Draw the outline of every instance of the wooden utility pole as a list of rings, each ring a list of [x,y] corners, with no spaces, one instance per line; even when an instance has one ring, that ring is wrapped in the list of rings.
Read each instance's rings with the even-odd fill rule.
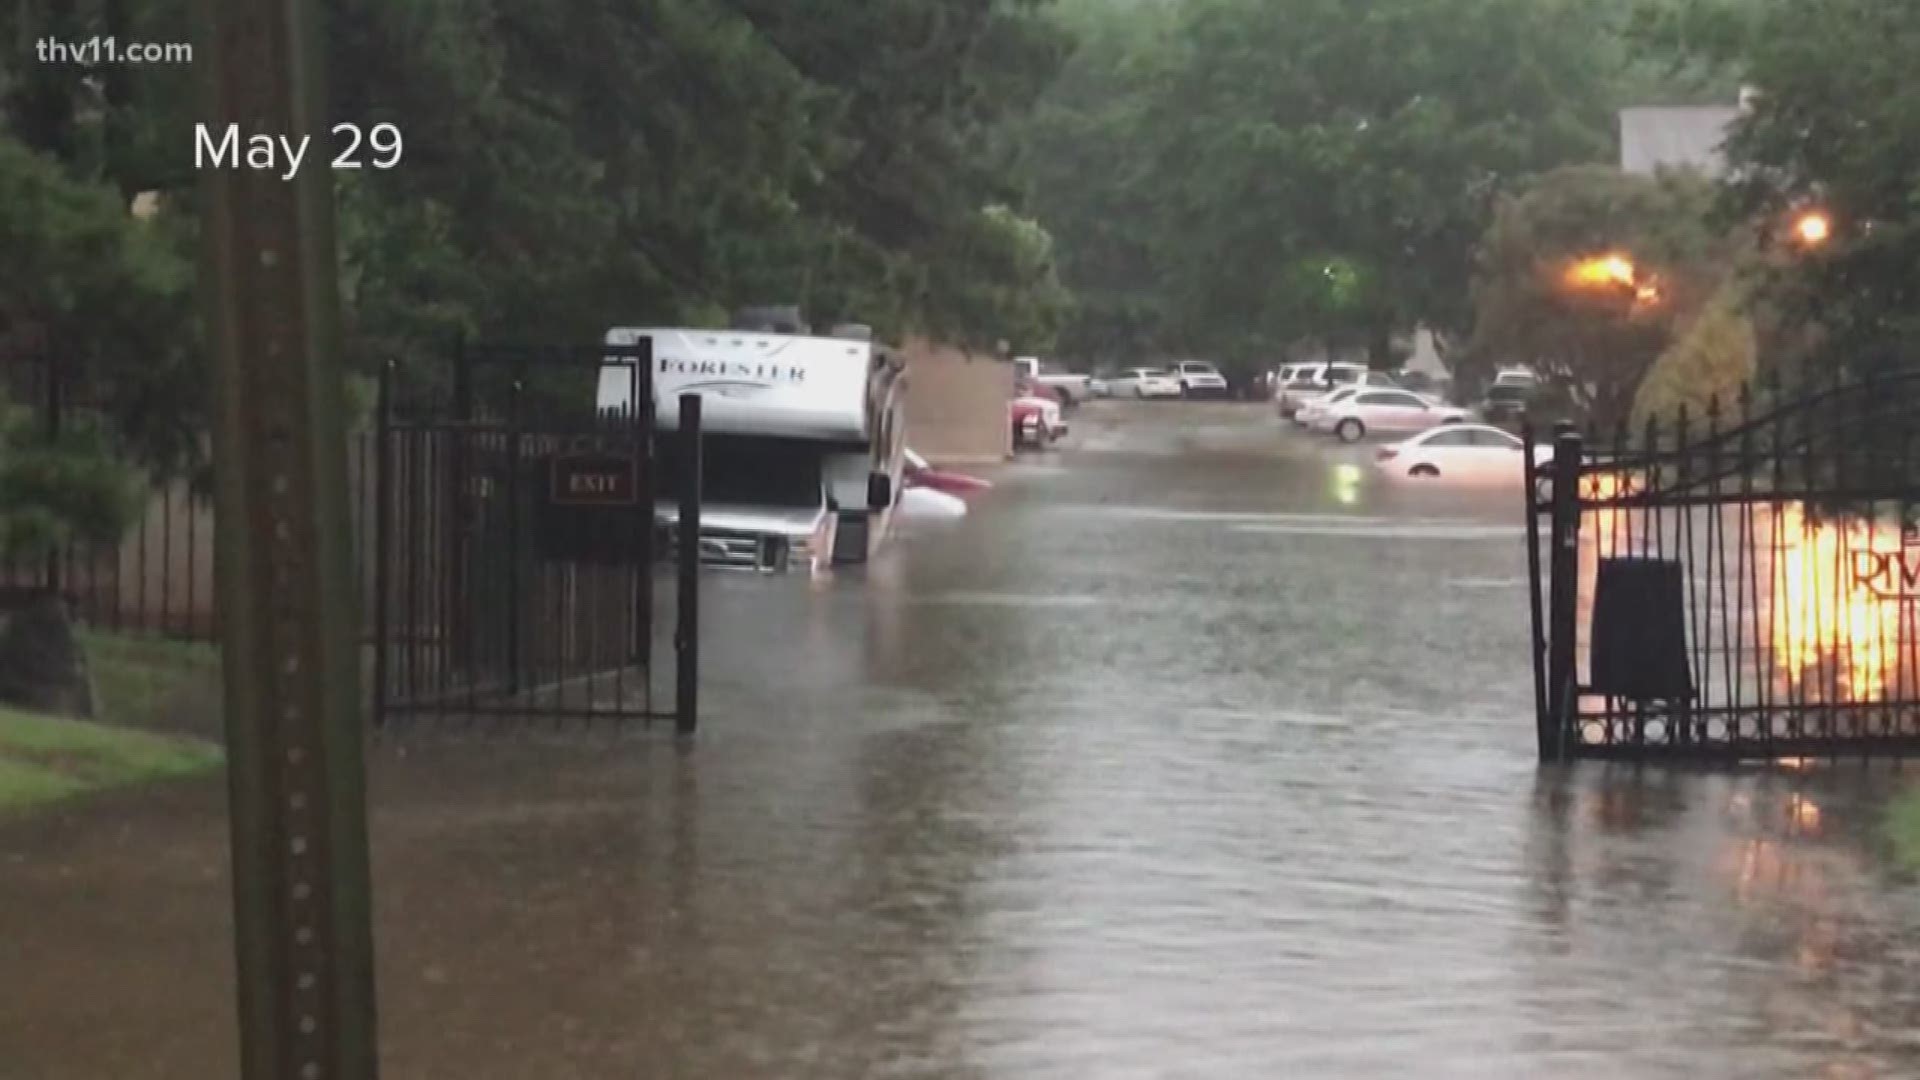
[[[377,1074],[359,662],[346,484],[330,158],[315,0],[200,0],[197,58],[205,94],[199,117],[216,140],[235,123],[241,134],[313,140],[293,180],[282,179],[284,169],[206,168],[202,178],[208,337],[214,363],[218,554],[225,680],[242,1075],[249,1080],[370,1080]]]

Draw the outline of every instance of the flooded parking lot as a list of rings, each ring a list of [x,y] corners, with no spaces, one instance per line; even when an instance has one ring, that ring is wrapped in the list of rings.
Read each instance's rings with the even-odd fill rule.
[[[380,1002],[387,1075],[398,1077],[1660,1077],[1883,1077],[1920,1075],[1920,896],[1882,834],[1888,805],[1911,781],[1887,767],[1693,773],[1591,767],[1542,774],[1534,762],[1522,515],[1516,494],[1383,487],[1368,469],[1369,453],[1295,435],[1259,406],[1099,405],[1079,413],[1065,449],[1011,463],[966,521],[930,529],[861,573],[826,579],[715,576],[706,583],[706,727],[695,746],[577,732],[377,745],[373,757]],[[125,796],[0,830],[0,1078],[205,1077],[235,1072],[221,792],[210,786]]]

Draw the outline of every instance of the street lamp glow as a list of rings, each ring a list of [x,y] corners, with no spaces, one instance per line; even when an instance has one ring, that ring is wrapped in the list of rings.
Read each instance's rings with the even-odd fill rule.
[[[1617,253],[1580,260],[1571,267],[1567,275],[1569,283],[1581,287],[1634,287],[1637,282],[1637,269],[1630,258]]]
[[[1663,289],[1657,275],[1643,273],[1629,256],[1617,252],[1580,259],[1569,266],[1565,275],[1565,287],[1574,291],[1603,293],[1627,298],[1635,307],[1659,304],[1663,299]]]
[[[1829,241],[1833,234],[1833,223],[1831,217],[1824,212],[1812,211],[1803,214],[1796,219],[1793,228],[1793,233],[1797,241],[1806,246],[1820,246]]]

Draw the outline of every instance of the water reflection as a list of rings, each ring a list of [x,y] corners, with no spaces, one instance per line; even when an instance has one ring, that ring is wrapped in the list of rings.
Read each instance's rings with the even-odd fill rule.
[[[1858,772],[1704,774],[1596,767],[1543,776],[1533,799],[1539,808],[1529,848],[1536,909],[1553,932],[1543,947],[1529,943],[1539,985],[1561,989],[1596,965],[1628,981],[1613,984],[1605,1015],[1554,1018],[1562,1025],[1556,1044],[1574,1043],[1588,1025],[1632,1035],[1627,1061],[1652,1059],[1709,1041],[1730,1040],[1707,1075],[1910,1076],[1910,1029],[1920,1012],[1913,976],[1917,957],[1901,940],[1916,924],[1915,912],[1887,888],[1880,829],[1888,801],[1902,786],[1896,777]]]
[[[1850,517],[1842,521],[1813,519],[1802,505],[1788,504],[1779,511],[1772,532],[1777,539],[1780,595],[1772,609],[1774,648],[1785,660],[1783,676],[1788,686],[1806,699],[1865,702],[1906,693],[1910,686],[1910,668],[1902,663],[1908,649],[1905,616],[1910,604],[1877,588],[1872,576],[1861,573],[1863,559],[1902,553],[1902,534],[1898,523]]]
[[[1580,641],[1589,641],[1597,568],[1604,559],[1640,557],[1679,559],[1683,564],[1688,644],[1702,706],[1755,707],[1783,701],[1795,706],[1900,702],[1919,692],[1920,598],[1904,589],[1906,571],[1920,554],[1895,516],[1819,515],[1797,502],[1705,508],[1602,505],[1583,511],[1579,527]],[[1630,475],[1601,473],[1585,478],[1588,497],[1602,500],[1632,495],[1639,486]]]

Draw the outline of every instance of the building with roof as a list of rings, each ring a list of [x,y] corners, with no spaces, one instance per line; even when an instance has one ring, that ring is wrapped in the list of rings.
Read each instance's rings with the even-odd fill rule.
[[[1621,169],[1631,174],[1651,176],[1663,170],[1693,169],[1718,180],[1728,172],[1723,149],[1731,124],[1743,113],[1739,107],[1703,107],[1646,107],[1625,109],[1620,112]]]

